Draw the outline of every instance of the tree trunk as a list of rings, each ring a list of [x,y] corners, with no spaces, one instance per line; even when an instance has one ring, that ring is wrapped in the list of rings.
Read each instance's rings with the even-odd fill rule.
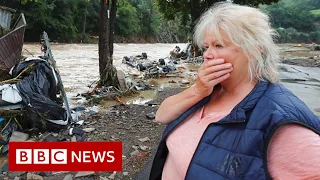
[[[109,42],[110,56],[113,57],[114,43],[115,26],[116,22],[116,18],[117,4],[117,0],[112,0],[110,16],[110,27]]]
[[[101,8],[100,11],[100,24],[99,45],[99,68],[100,80],[99,84],[105,86],[113,86],[119,88],[119,84],[117,76],[117,71],[115,67],[113,65],[113,60],[112,56],[113,52],[113,32],[111,28],[113,26],[115,26],[110,23],[115,23],[115,21],[111,21],[110,18],[109,7],[110,3],[109,0],[101,0],[100,3]],[[111,43],[110,40],[110,36],[111,38]],[[113,2],[115,1],[117,0],[113,0]],[[111,11],[112,13],[112,8]]]

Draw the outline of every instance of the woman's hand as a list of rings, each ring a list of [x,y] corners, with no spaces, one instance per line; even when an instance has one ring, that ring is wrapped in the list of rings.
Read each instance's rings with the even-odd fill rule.
[[[213,90],[214,86],[225,80],[230,77],[230,73],[233,69],[231,63],[225,63],[224,59],[215,59],[213,60],[205,61],[201,66],[198,71],[198,74],[196,83],[193,88],[196,94],[202,97],[206,97],[206,96],[210,95]]]

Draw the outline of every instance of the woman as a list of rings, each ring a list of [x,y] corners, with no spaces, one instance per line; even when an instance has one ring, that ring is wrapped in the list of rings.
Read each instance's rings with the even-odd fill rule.
[[[216,179],[320,179],[320,122],[304,103],[278,82],[277,63],[279,59],[279,54],[276,46],[273,41],[274,32],[270,26],[268,16],[254,8],[227,3],[219,3],[211,8],[202,15],[196,27],[194,38],[199,47],[205,47],[204,57],[205,61],[198,71],[198,77],[195,85],[178,94],[168,98],[162,103],[157,112],[156,117],[157,121],[168,125],[165,131],[154,160],[151,172],[150,179],[176,180],[183,179],[199,180]]]

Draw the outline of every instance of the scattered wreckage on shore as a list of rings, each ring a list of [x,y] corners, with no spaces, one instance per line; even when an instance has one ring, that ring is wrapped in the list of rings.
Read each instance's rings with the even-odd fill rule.
[[[170,73],[173,73],[181,67],[182,63],[188,63],[199,64],[203,63],[204,60],[202,55],[200,54],[196,56],[195,55],[197,54],[189,53],[189,52],[193,50],[189,48],[191,47],[192,49],[192,44],[188,44],[187,48],[185,50],[181,51],[179,46],[176,46],[173,51],[170,51],[170,55],[164,58],[161,58],[157,60],[150,60],[145,52],[140,55],[133,56],[127,57],[129,56],[124,56],[122,62],[123,63],[142,72],[144,72],[144,78],[146,79],[154,77],[162,77],[168,75],[170,76]]]
[[[203,63],[204,59],[203,60],[202,52],[198,53],[194,52],[193,54],[193,46],[190,42],[187,46],[187,48],[182,51],[181,51],[179,46],[177,46],[171,51],[169,56],[164,58],[161,58],[157,61],[148,59],[148,57],[146,53],[142,53],[141,55],[131,56],[130,57],[126,56],[123,57],[122,63],[129,65],[131,67],[136,68],[140,71],[144,71],[148,73],[145,74],[152,74],[159,73],[157,74],[165,73],[169,73],[169,72],[177,70],[177,67],[182,63],[190,63],[199,64]]]

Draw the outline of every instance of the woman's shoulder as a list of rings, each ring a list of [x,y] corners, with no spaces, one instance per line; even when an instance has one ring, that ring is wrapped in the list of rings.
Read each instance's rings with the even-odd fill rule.
[[[292,96],[296,97],[292,92],[281,83],[271,83],[271,81],[268,85],[265,95],[266,96],[273,97],[277,97],[275,96],[279,97],[284,96],[282,97]]]
[[[313,121],[313,120],[317,121],[318,119],[305,103],[296,96],[288,89],[283,85],[280,83],[269,83],[264,94],[261,97],[256,107],[260,110],[263,109],[267,109],[272,110],[273,114],[275,111],[280,114],[283,118],[284,119],[288,119],[300,121]],[[304,119],[300,118],[303,117]]]
[[[268,103],[275,104],[278,109],[280,108],[285,111],[288,110],[293,110],[291,109],[298,110],[306,111],[309,113],[310,110],[304,102],[295,95],[281,83],[269,83],[269,84],[264,94],[261,98],[261,101],[270,102]]]

